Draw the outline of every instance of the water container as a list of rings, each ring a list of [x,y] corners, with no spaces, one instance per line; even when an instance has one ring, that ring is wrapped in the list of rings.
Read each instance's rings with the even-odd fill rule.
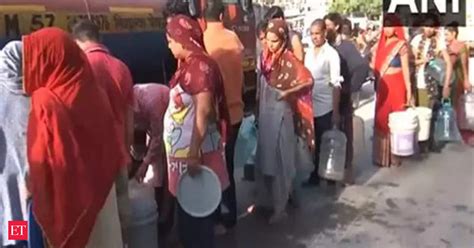
[[[416,107],[414,110],[416,111],[418,118],[418,133],[417,138],[418,136],[418,141],[426,141],[429,139],[430,135],[431,121],[432,115],[432,111],[430,108],[422,107]]]
[[[242,124],[240,127],[238,136],[235,145],[234,164],[234,168],[240,168],[245,166],[251,158],[257,146],[257,128],[255,124],[255,116],[251,115],[243,119]]]
[[[320,177],[332,180],[340,181],[344,179],[346,153],[347,139],[344,133],[334,127],[333,129],[325,132],[322,137],[320,157],[318,174],[319,173]]]
[[[392,154],[399,156],[412,156],[415,152],[415,145],[417,138],[418,118],[416,112],[411,110],[406,111],[402,111],[394,112],[389,115],[390,140],[391,150]]]
[[[144,184],[140,184],[135,180],[131,180],[129,183],[129,192],[131,213],[131,217],[129,229],[129,248],[158,247],[157,225],[158,217],[157,206],[154,195],[154,188],[147,186]]]
[[[454,142],[461,141],[462,139],[459,130],[457,126],[455,114],[450,101],[445,101],[442,106],[438,112],[437,119],[435,125],[435,141]]]
[[[459,128],[462,130],[469,130],[474,131],[474,88],[473,91],[464,94],[460,99],[459,106],[460,108],[458,114],[458,118]]]

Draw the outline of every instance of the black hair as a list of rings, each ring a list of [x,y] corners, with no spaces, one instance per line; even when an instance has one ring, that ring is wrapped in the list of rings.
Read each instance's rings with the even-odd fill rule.
[[[268,21],[273,19],[280,18],[284,19],[285,17],[284,12],[282,8],[278,6],[272,6],[266,13],[264,16],[264,19]]]
[[[95,23],[90,20],[86,19],[79,21],[73,25],[72,30],[73,37],[78,40],[84,42],[86,41],[99,42],[100,38],[100,30],[98,26]]]
[[[439,26],[440,24],[440,19],[438,15],[437,14],[432,12],[428,12],[426,15],[424,20],[422,20],[424,26],[435,27]]]
[[[352,23],[349,19],[345,18],[344,18],[342,22],[341,29],[341,33],[347,36],[351,37],[352,35]]]
[[[335,24],[336,26],[340,26],[339,27],[336,31],[339,33],[341,32],[342,24],[343,24],[343,20],[342,16],[338,13],[337,12],[333,12],[331,13],[330,13],[325,16],[324,15],[324,20],[329,20]]]
[[[256,28],[256,35],[259,36],[261,32],[265,33],[266,33],[266,32],[268,25],[268,21],[264,20],[263,20],[259,23],[258,24]]]
[[[189,6],[187,2],[184,0],[168,0],[166,4],[166,8],[164,12],[164,16],[167,17],[169,17],[177,15],[184,15],[189,17],[193,17],[192,16],[189,10]]]
[[[224,12],[225,8],[222,2],[222,0],[208,0],[207,3],[207,5],[204,14],[205,19],[209,21],[221,21],[221,16]]]
[[[459,23],[455,21],[453,22],[451,22],[446,28],[447,31],[455,33],[455,34],[456,39],[459,33],[459,28],[458,30]]]
[[[326,30],[326,25],[324,20],[320,18],[319,18],[315,20],[311,23],[311,27],[316,26],[320,27],[322,30]]]

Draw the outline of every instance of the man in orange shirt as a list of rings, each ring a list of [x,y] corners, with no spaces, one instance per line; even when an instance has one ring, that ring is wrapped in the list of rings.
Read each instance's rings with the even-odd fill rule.
[[[115,122],[110,125],[118,125],[123,132],[123,152],[128,154],[129,148],[133,142],[133,82],[131,74],[128,68],[123,62],[111,55],[109,51],[104,45],[100,44],[99,28],[92,21],[86,20],[82,20],[75,24],[73,28],[73,35],[78,45],[86,54],[97,83],[101,84],[107,93],[108,99],[112,107]],[[127,243],[127,227],[130,216],[128,193],[128,166],[124,166],[116,180],[117,199],[123,238],[125,243]]]
[[[242,97],[243,81],[243,69],[242,64],[244,48],[237,35],[232,31],[225,28],[222,21],[223,17],[224,7],[221,0],[209,1],[205,14],[207,25],[204,35],[204,42],[208,53],[217,63],[220,69],[224,82],[225,91],[230,118],[232,126],[227,135],[226,152],[226,159],[228,172],[229,176],[230,186],[223,194],[223,204],[229,209],[229,213],[222,221],[226,228],[233,228],[236,224],[237,215],[236,202],[235,181],[233,173],[234,169],[234,165],[233,161],[235,144],[244,113],[244,105]]]

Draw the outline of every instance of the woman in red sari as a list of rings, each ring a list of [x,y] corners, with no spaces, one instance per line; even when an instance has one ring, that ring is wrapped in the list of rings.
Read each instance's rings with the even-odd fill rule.
[[[373,158],[376,165],[382,167],[399,166],[400,162],[398,158],[391,153],[390,144],[390,132],[388,124],[389,114],[398,111],[403,111],[412,98],[409,68],[409,55],[403,28],[396,16],[384,16],[384,25],[375,55],[373,56],[372,67],[374,69],[379,85],[376,96],[375,128],[373,146]]]
[[[109,196],[115,193],[113,185],[121,167],[127,163],[127,155],[119,138],[121,133],[118,127],[114,126],[113,113],[104,89],[95,81],[86,56],[66,32],[56,28],[46,28],[23,37],[23,51],[24,91],[31,99],[31,110],[28,122],[27,139],[27,155],[30,168],[28,183],[28,188],[32,196],[33,212],[49,244],[53,247],[97,247],[98,242],[107,247],[122,247],[120,229],[113,229],[119,224],[117,206],[113,209],[108,205],[117,203]],[[116,222],[98,223],[103,209],[108,209],[107,217],[115,214]],[[107,229],[109,235],[104,235],[103,228]],[[111,244],[112,239],[117,243]]]

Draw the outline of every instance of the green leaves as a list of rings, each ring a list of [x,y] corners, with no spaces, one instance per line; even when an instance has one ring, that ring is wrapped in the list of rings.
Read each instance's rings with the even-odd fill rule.
[[[365,13],[368,17],[373,16],[377,16],[381,14],[382,10],[382,0],[334,0],[330,7],[330,12],[338,12],[345,15],[349,15],[356,12]]]

